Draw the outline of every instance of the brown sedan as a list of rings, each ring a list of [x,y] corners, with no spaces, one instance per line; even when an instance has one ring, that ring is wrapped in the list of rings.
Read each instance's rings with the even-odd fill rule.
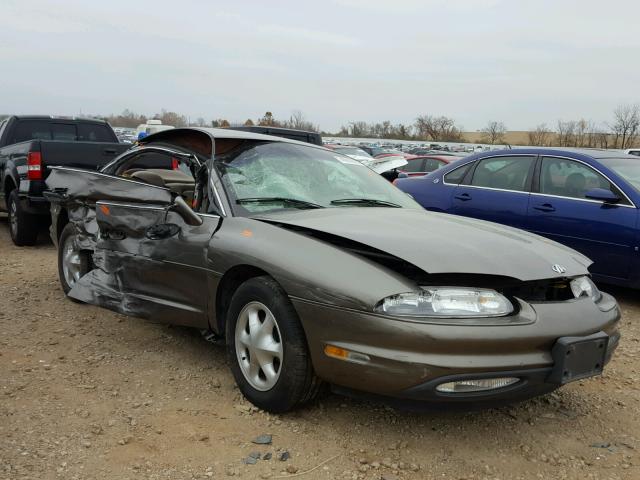
[[[99,172],[54,167],[47,180],[52,208],[52,235],[58,246],[61,285],[70,298],[137,316],[200,328],[227,345],[233,374],[243,394],[258,407],[274,412],[287,411],[313,398],[325,383],[344,393],[364,393],[411,403],[454,403],[477,406],[522,399],[553,390],[566,383],[601,373],[617,344],[620,312],[614,298],[598,290],[588,276],[589,259],[556,243],[522,231],[472,219],[426,212],[410,198],[358,161],[320,147],[248,132],[191,128],[166,131],[148,137]],[[166,157],[177,170],[148,168]]]

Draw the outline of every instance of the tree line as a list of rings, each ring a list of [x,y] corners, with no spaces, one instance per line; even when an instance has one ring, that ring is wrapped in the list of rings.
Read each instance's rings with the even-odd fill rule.
[[[94,117],[104,119],[114,126],[121,127],[134,128],[152,119],[161,120],[163,124],[179,127],[192,126],[209,127],[252,126],[256,125],[298,129],[319,132],[326,136],[445,142],[467,142],[463,127],[450,117],[442,115],[419,115],[412,124],[394,123],[388,120],[378,122],[352,121],[341,127],[338,132],[321,131],[319,126],[310,120],[299,110],[293,111],[288,118],[279,119],[270,111],[255,119],[248,118],[245,122],[236,122],[221,118],[207,120],[202,117],[192,119],[176,112],[163,109],[158,113],[149,116],[126,109],[121,113]],[[614,108],[611,121],[598,123],[587,119],[571,120],[558,120],[553,126],[543,123],[529,129],[526,140],[520,140],[519,143],[534,146],[584,147],[593,148],[630,148],[640,144],[640,104],[624,104]],[[493,145],[507,144],[507,127],[502,121],[492,120],[479,131],[480,135],[475,141]],[[0,114],[0,120],[7,116]]]
[[[139,125],[145,123],[149,120],[160,120],[163,124],[170,125],[177,127],[184,127],[189,126],[223,128],[234,126],[253,126],[255,125],[297,129],[318,132],[319,126],[306,119],[305,115],[300,110],[293,111],[289,118],[281,119],[277,119],[272,112],[268,111],[262,116],[254,120],[250,118],[243,122],[231,122],[224,118],[219,118],[208,120],[202,117],[195,118],[193,120],[186,116],[175,112],[162,109],[161,112],[151,116],[136,113],[126,108],[122,113],[103,116],[96,116],[93,118],[100,118],[108,122],[114,126],[128,128],[135,128]]]
[[[590,120],[558,120],[554,127],[549,127],[545,122],[529,129],[526,141],[520,142],[532,146],[548,146],[602,148],[631,148],[639,143],[640,135],[640,105],[636,104],[619,105],[613,112],[613,121],[599,124]],[[445,116],[423,115],[417,117],[413,124],[394,124],[389,121],[370,123],[362,121],[355,121],[341,127],[337,133],[331,135],[339,137],[371,138],[428,141],[457,142],[466,142],[463,127],[450,117]],[[503,122],[494,120],[487,123],[480,131],[479,142],[487,144],[498,145],[507,143],[507,127]]]

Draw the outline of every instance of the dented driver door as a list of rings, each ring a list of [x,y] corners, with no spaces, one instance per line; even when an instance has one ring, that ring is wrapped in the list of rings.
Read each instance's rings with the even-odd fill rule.
[[[220,218],[212,215],[203,216],[203,224],[191,227],[172,209],[175,195],[165,188],[103,173],[61,168],[53,171],[47,181],[56,208],[67,208],[70,222],[76,225],[84,248],[93,250],[93,269],[76,283],[69,295],[79,300],[113,309],[128,314],[166,322],[206,327],[207,279],[204,254],[205,248],[218,225]]]
[[[207,274],[205,254],[207,246],[220,221],[219,217],[212,215],[201,215],[202,225],[190,225],[169,206],[103,201],[96,204],[96,217],[100,233],[99,249],[105,252],[111,271],[121,270],[120,278],[128,299],[130,310],[135,310],[135,314],[160,321],[204,328],[208,325],[206,312],[208,303]]]

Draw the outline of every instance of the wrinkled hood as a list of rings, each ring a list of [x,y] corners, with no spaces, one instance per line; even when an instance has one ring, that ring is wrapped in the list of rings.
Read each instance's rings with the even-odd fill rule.
[[[587,268],[592,262],[578,252],[545,238],[520,230],[488,222],[457,216],[406,208],[339,207],[314,210],[283,211],[256,215],[254,219],[267,221],[330,234],[360,243],[398,257],[429,273],[457,273],[497,275],[515,278],[524,281],[538,280],[564,276],[571,277],[588,273]],[[559,275],[551,269],[555,263],[567,269],[563,275]]]

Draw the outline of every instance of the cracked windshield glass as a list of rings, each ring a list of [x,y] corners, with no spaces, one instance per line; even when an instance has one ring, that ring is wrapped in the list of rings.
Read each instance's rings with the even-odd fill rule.
[[[392,186],[389,182],[361,163],[346,156],[312,147],[285,143],[249,142],[228,153],[217,157],[215,165],[224,182],[237,214],[248,214],[266,211],[296,208],[359,207],[420,208],[409,196]]]

